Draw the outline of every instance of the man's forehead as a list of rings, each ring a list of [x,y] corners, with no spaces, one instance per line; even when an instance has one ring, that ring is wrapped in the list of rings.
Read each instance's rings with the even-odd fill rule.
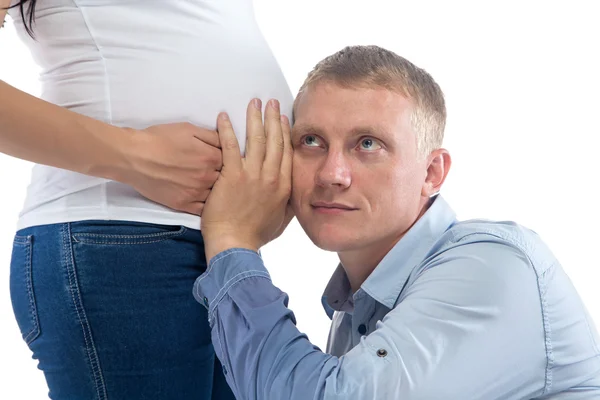
[[[306,88],[305,92],[300,93],[295,106],[294,115],[297,124],[314,124],[314,119],[320,123],[328,120],[337,123],[349,121],[356,125],[372,125],[379,120],[394,120],[411,112],[413,108],[412,101],[400,94],[383,88],[345,88],[338,85],[324,83]]]

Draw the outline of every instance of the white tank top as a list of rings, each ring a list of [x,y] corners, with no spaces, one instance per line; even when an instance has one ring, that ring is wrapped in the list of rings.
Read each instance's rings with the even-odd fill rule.
[[[291,117],[292,96],[281,71],[255,21],[252,0],[38,0],[34,30],[37,41],[33,41],[26,33],[17,7],[10,12],[19,35],[41,68],[42,99],[116,126],[140,129],[156,124],[186,122],[215,130],[217,114],[222,111],[228,112],[241,145],[245,144],[245,113],[248,102],[255,96],[264,100],[275,98],[281,102],[281,111]],[[17,229],[38,225],[95,219],[133,221],[185,226],[194,229],[200,229],[200,217],[175,211],[146,199],[129,186],[116,182],[41,165],[35,165]]]

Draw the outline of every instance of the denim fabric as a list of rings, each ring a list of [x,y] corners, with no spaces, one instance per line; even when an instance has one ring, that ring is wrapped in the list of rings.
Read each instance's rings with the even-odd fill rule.
[[[191,289],[195,280],[206,268],[202,236],[199,231],[179,226],[167,226],[128,222],[86,221],[33,227],[16,232],[11,264],[10,290],[15,315],[23,336],[48,381],[50,398],[59,400],[174,399],[234,399],[212,347],[206,309],[194,300]]]

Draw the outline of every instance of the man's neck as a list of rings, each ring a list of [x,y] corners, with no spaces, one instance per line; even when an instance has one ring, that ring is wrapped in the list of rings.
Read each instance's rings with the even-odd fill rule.
[[[403,234],[398,237],[366,248],[353,251],[349,251],[338,254],[341,263],[345,271],[351,286],[352,293],[356,292],[370,275],[385,256],[395,245],[401,238]]]
[[[343,252],[338,252],[338,256],[347,276],[351,286],[352,293],[356,292],[375,269],[380,262],[425,213],[431,205],[429,201],[422,206],[420,213],[408,229],[404,231],[391,236],[367,247]]]

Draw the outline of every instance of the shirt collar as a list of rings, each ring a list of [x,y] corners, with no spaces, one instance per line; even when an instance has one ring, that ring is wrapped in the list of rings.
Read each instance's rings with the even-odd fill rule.
[[[362,285],[359,291],[363,291],[378,302],[391,309],[395,306],[400,293],[413,269],[425,259],[432,246],[456,221],[456,215],[449,205],[441,196],[437,194],[429,208],[423,215],[386,255]],[[333,274],[323,294],[322,303],[327,313],[331,319],[334,310],[352,312],[354,305],[349,281],[341,263]]]

